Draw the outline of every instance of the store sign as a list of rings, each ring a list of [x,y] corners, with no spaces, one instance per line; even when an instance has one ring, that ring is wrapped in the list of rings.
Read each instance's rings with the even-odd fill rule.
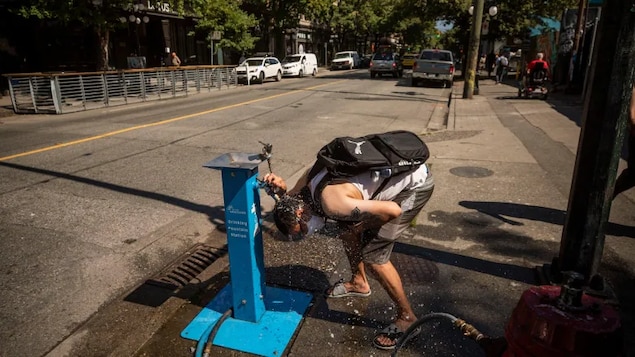
[[[150,11],[162,12],[163,13],[174,13],[174,10],[173,12],[169,3],[156,2],[148,1],[148,5],[147,6]]]

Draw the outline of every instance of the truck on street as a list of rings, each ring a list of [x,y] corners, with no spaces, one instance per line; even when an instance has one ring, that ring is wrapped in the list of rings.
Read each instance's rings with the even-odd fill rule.
[[[452,86],[455,67],[454,58],[452,52],[447,50],[433,49],[423,49],[416,60],[415,58],[412,70],[412,86],[416,86],[420,83],[425,81],[442,83],[444,87],[448,87]]]

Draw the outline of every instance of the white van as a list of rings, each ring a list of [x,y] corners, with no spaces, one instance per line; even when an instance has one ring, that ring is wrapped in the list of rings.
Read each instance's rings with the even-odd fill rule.
[[[294,76],[303,77],[306,75],[310,74],[315,77],[318,71],[318,65],[316,55],[312,53],[304,53],[302,54],[298,54],[290,55],[286,57],[281,61],[283,72],[283,76]]]
[[[360,58],[359,54],[355,51],[342,51],[335,54],[334,58],[331,63],[331,70],[342,69],[349,69],[358,68],[360,64]]]

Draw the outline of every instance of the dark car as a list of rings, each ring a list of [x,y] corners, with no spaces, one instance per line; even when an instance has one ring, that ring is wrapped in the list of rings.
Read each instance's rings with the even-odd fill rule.
[[[375,78],[377,75],[390,74],[395,78],[401,77],[403,74],[403,65],[398,53],[388,52],[378,52],[373,55],[369,69],[371,78]]]
[[[373,56],[373,54],[367,54],[363,55],[360,61],[359,69],[360,68],[368,68],[370,67],[370,63]]]

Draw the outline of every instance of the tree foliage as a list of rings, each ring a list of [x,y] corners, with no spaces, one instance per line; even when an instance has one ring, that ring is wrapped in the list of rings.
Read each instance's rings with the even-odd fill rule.
[[[312,22],[315,30],[326,35],[336,34],[339,41],[349,45],[368,38],[397,34],[406,43],[415,47],[449,45],[457,42],[457,37],[468,37],[470,17],[467,11],[473,0],[267,0],[165,0],[182,15],[191,15],[197,18],[196,30],[208,34],[212,31],[219,31],[223,34],[219,46],[245,52],[252,49],[259,36],[264,37],[265,44],[275,37],[281,39],[287,31],[298,27],[302,15]],[[54,19],[63,23],[78,23],[95,32],[99,38],[102,61],[98,64],[98,68],[105,68],[108,61],[108,34],[117,26],[122,26],[118,18],[138,0],[22,0],[11,11],[28,18]],[[564,9],[575,6],[578,0],[486,0],[485,9],[494,4],[499,8],[498,15],[491,18],[489,40],[524,36],[529,28],[539,23],[542,17],[558,18]],[[435,24],[439,19],[453,24],[455,29],[441,38],[436,35]]]
[[[565,9],[576,6],[578,0],[526,0],[522,1],[514,0],[485,0],[485,12],[492,6],[497,6],[498,14],[494,17],[490,17],[490,22],[488,38],[492,40],[496,39],[516,37],[524,37],[530,28],[542,22],[541,18],[559,18]],[[473,2],[469,0],[440,0],[429,3],[429,13],[437,18],[448,22],[461,29],[463,34],[469,33],[470,17],[468,10]]]
[[[109,38],[110,32],[116,27],[122,25],[118,19],[121,15],[121,12],[133,6],[133,1],[128,0],[24,0],[9,10],[26,18],[51,19],[58,21],[62,24],[79,24],[93,31],[98,39],[98,46],[95,48],[98,53],[96,67],[97,70],[104,70],[108,69],[109,56],[108,49]]]
[[[26,0],[22,0],[12,11],[26,18],[33,17],[40,19],[55,19],[63,23],[79,22],[84,24],[88,27],[102,27],[111,29],[120,24],[118,20],[122,10],[130,8],[133,4],[133,0]]]
[[[256,15],[247,13],[240,8],[241,1],[211,0],[188,0],[187,3],[177,2],[173,3],[182,13],[186,11],[196,15],[198,19],[196,27],[198,31],[209,33],[213,31],[219,31],[223,34],[218,47],[234,49],[238,51],[246,51],[252,49],[257,38],[252,35],[253,29],[257,24]]]

